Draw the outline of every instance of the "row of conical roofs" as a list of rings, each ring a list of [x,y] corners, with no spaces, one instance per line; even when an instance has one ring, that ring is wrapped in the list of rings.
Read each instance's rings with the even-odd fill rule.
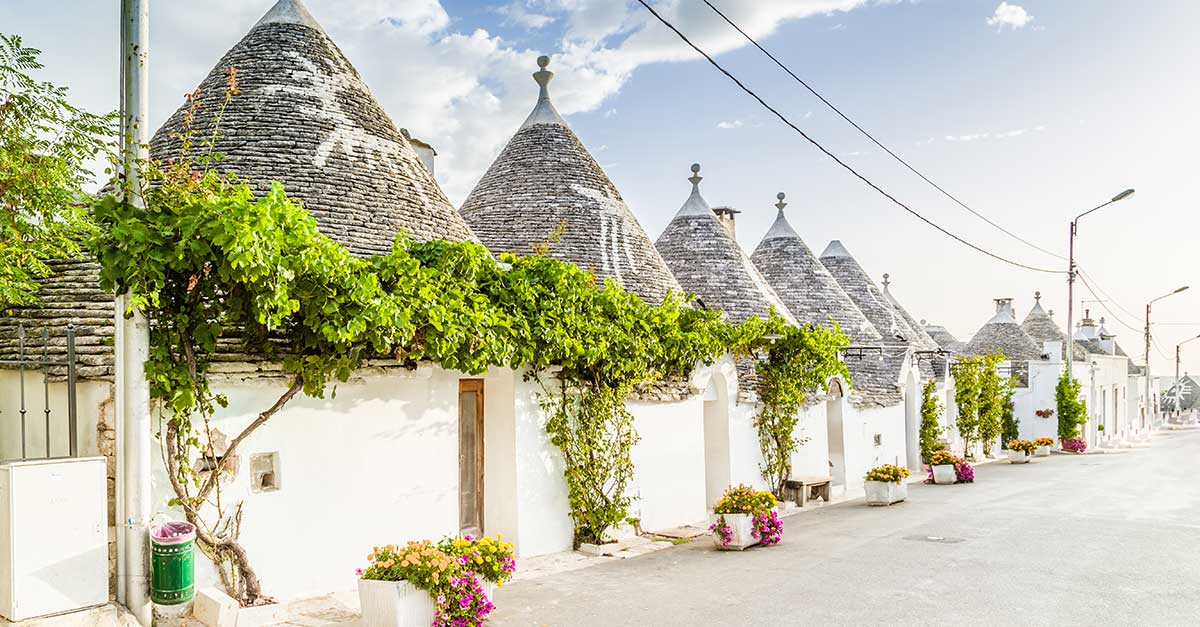
[[[414,140],[393,122],[347,59],[300,0],[280,0],[216,65],[199,86],[200,97],[214,100],[227,89],[235,67],[239,92],[222,111],[220,133],[214,133],[212,110],[186,105],[174,113],[151,140],[151,157],[160,161],[180,156],[180,136],[187,123],[198,137],[215,137],[214,151],[224,155],[221,165],[260,189],[278,180],[312,213],[322,231],[358,255],[385,254],[400,231],[417,240],[481,240],[492,252],[527,254],[537,249],[590,270],[600,279],[611,279],[648,302],[660,303],[669,291],[696,293],[699,305],[721,310],[734,322],[775,311],[791,322],[841,327],[855,345],[885,345],[889,363],[909,349],[929,352],[952,346],[936,339],[891,295],[887,274],[881,290],[840,241],[832,241],[817,258],[786,218],[784,194],[778,194],[777,218],[751,256],[744,252],[732,232],[733,209],[709,207],[700,190],[700,165],[692,165],[691,192],[657,241],[653,244],[617,189],[556,109],[550,98],[549,57],[540,57],[533,77],[540,91],[532,111],[457,212],[449,202],[420,153],[429,146]],[[1037,358],[1037,345],[1011,318],[998,315],[965,348],[966,352],[995,344],[1014,358]],[[861,390],[880,389],[878,401],[891,403],[897,377],[874,364],[849,364],[862,378],[853,382]],[[1031,326],[1041,338],[1052,334],[1039,317]],[[98,335],[112,335],[111,325],[94,329]],[[60,317],[68,319],[74,306],[67,302]]]

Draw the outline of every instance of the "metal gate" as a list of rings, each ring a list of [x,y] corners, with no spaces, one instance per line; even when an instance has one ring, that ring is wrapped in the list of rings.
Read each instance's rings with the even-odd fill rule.
[[[44,328],[37,335],[41,338],[31,338],[23,324],[18,326],[16,359],[0,359],[0,368],[18,371],[17,392],[21,442],[21,460],[52,459],[52,421],[62,419],[62,415],[54,416],[51,407],[51,383],[61,381],[65,376],[66,388],[66,415],[68,439],[68,457],[78,457],[77,393],[77,361],[75,351],[75,325],[67,325],[66,333],[65,357],[51,359],[49,330]],[[44,450],[32,450],[28,445],[28,434],[35,421],[43,421],[46,434]],[[0,420],[7,418],[0,414]]]

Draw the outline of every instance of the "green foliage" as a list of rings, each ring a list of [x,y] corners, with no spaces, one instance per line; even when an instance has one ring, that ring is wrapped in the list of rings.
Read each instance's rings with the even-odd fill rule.
[[[1058,417],[1058,437],[1065,439],[1079,437],[1079,427],[1087,421],[1087,414],[1086,403],[1080,398],[1081,384],[1078,380],[1069,379],[1064,370],[1056,386],[1056,413]]]
[[[29,74],[42,68],[39,50],[24,47],[20,36],[0,34],[0,309],[13,305],[36,305],[37,279],[50,275],[46,260],[72,258],[79,253],[79,241],[93,231],[86,207],[88,197],[83,188],[91,181],[88,162],[106,154],[105,138],[114,136],[114,114],[99,116],[77,109],[67,102],[67,89],[33,79]]]
[[[1011,398],[1015,384],[1015,378],[1002,379],[996,369],[1006,358],[1001,352],[983,357],[979,377],[979,420],[978,435],[983,446],[985,455],[990,456],[994,444],[1003,432],[1003,414]]]
[[[944,428],[939,425],[942,411],[941,403],[937,397],[936,380],[931,378],[926,383],[923,388],[920,410],[921,419],[919,437],[921,456],[927,463],[931,458],[933,453],[944,448],[943,444],[940,439]]]
[[[844,363],[837,358],[837,353],[849,345],[849,340],[838,328],[830,329],[808,326],[801,328],[788,325],[773,312],[768,320],[751,319],[744,324],[753,339],[749,343],[749,350],[761,356],[755,365],[758,378],[758,394],[762,405],[754,419],[763,458],[760,470],[771,491],[781,499],[784,482],[791,476],[791,456],[808,440],[796,433],[799,414],[808,392],[823,388],[831,377],[839,375],[848,381],[849,375]],[[777,340],[762,340],[772,335],[783,335]]]
[[[1011,390],[1003,403],[1003,410],[1001,418],[1002,422],[1002,431],[1001,440],[1003,444],[1019,438],[1019,419],[1015,418],[1014,406],[1011,400]]]
[[[955,400],[958,407],[957,427],[964,442],[964,457],[971,458],[971,443],[982,442],[986,454],[990,454],[992,443],[1001,435],[1002,427],[1001,417],[1005,405],[1011,397],[1015,379],[1002,380],[996,370],[997,366],[1006,359],[1001,352],[985,356],[960,356],[954,364]]]

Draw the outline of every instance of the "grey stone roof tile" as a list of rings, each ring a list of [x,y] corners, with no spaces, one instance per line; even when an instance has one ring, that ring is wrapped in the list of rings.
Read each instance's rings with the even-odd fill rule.
[[[1039,360],[1042,354],[1042,349],[1016,322],[1010,299],[996,299],[997,313],[975,335],[967,344],[963,352],[968,355],[986,355],[1001,351],[1011,362]]]
[[[1068,343],[1064,333],[1054,321],[1052,317],[1040,304],[1040,292],[1035,292],[1035,303],[1021,324],[1022,330],[1033,340],[1040,350],[1044,347],[1044,342],[1051,341],[1061,342],[1063,347],[1060,358],[1065,359],[1068,344],[1072,347],[1074,361],[1085,361],[1087,350],[1076,343]]]
[[[734,238],[713,212],[699,191],[699,165],[692,165],[691,194],[654,244],[684,290],[696,294],[706,307],[723,311],[731,322],[740,323],[754,315],[766,319],[772,309],[795,325],[794,317]]]
[[[551,104],[545,88],[553,74],[545,69],[546,58],[538,59],[543,68],[534,75],[542,89],[537,105],[461,206],[463,217],[485,245],[495,253],[530,254],[547,243],[549,256],[574,263],[594,273],[600,280],[611,279],[649,303],[660,303],[668,291],[682,291],[619,191]]]
[[[830,326],[835,322],[854,343],[879,342],[881,335],[840,286],[837,281],[820,262],[793,228],[784,214],[784,195],[779,193],[777,206],[778,216],[751,256],[752,261],[798,321],[819,325]]]

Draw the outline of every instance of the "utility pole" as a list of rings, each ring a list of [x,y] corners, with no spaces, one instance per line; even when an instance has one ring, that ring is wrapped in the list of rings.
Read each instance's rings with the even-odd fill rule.
[[[1066,349],[1066,371],[1068,380],[1072,380],[1073,346],[1073,337],[1074,333],[1073,324],[1073,287],[1077,270],[1074,258],[1074,243],[1077,232],[1077,222],[1083,217],[1108,205],[1127,198],[1134,194],[1135,189],[1126,189],[1106,202],[1077,216],[1070,224],[1069,237],[1068,294],[1067,323],[1066,334],[1067,338]]]
[[[1143,422],[1143,429],[1152,426],[1157,416],[1157,404],[1153,402],[1151,394],[1151,380],[1150,351],[1152,339],[1150,318],[1153,303],[1163,299],[1180,293],[1187,290],[1190,286],[1182,286],[1172,292],[1150,300],[1146,305],[1146,316],[1144,334],[1145,343],[1144,354],[1146,364],[1145,381],[1145,399],[1147,410],[1147,415]]]
[[[142,625],[150,627],[152,618],[152,609],[149,597],[149,550],[148,525],[151,509],[151,427],[149,386],[143,366],[149,357],[149,328],[147,318],[139,311],[126,312],[130,295],[126,293],[117,298],[115,315],[117,328],[115,342],[118,426],[120,443],[119,472],[121,542],[118,589],[126,606]],[[149,0],[121,0],[121,179],[119,184],[124,201],[144,210],[143,185],[140,167],[148,159],[148,98]]]

